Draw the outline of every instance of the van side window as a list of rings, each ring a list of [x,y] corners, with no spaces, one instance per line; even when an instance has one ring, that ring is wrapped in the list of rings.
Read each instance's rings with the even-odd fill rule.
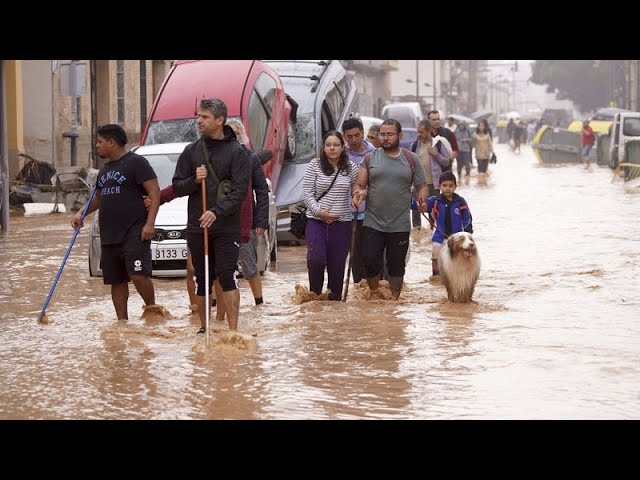
[[[248,118],[249,134],[252,149],[256,151],[262,149],[264,144],[269,127],[276,90],[276,83],[274,79],[265,73],[261,73],[257,80],[249,101],[248,112]]]
[[[625,118],[623,125],[623,135],[628,136],[640,136],[640,118]]]
[[[325,101],[330,111],[335,124],[340,118],[340,116],[344,109],[345,105],[345,101],[337,86],[333,83],[332,87],[327,94]]]
[[[331,111],[331,109],[327,101],[324,101],[322,106],[321,117],[321,138],[329,131],[336,129],[336,123]],[[316,146],[319,150],[321,148],[319,140]]]

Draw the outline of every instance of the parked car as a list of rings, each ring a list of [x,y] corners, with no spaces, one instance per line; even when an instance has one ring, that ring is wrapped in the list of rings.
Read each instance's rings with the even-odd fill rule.
[[[285,159],[275,191],[278,214],[278,241],[298,240],[288,232],[290,224],[290,213],[302,199],[302,182],[308,163],[314,158],[318,156],[322,138],[327,131],[339,129],[344,120],[353,114],[356,109],[356,84],[338,60],[265,60],[264,62],[277,72],[287,93],[297,105],[295,128],[296,151],[293,157]]]
[[[370,127],[374,124],[376,124],[381,125],[384,120],[380,118],[376,117],[366,116],[359,116],[359,117],[363,124],[363,128],[365,136],[365,138],[367,134]]]
[[[390,103],[382,107],[381,117],[384,121],[391,118],[398,121],[401,125],[403,129],[408,128],[417,128],[419,122],[425,118],[420,105],[418,102],[399,102],[395,103]]]
[[[155,223],[156,236],[151,242],[153,276],[162,277],[175,277],[186,276],[186,262],[187,254],[186,231],[188,214],[187,210],[188,196],[177,198],[160,206]],[[189,142],[182,142],[142,146],[135,149],[135,153],[144,156],[153,168],[158,178],[160,189],[164,189],[171,184],[178,158]],[[269,179],[268,182],[270,187],[269,198],[269,227],[266,240],[264,237],[258,239],[258,266],[261,273],[266,270],[271,259],[267,252],[273,252],[276,247],[276,209]],[[101,250],[99,224],[98,219],[99,211],[97,211],[90,225],[89,272],[91,276],[102,276],[100,265]]]
[[[625,144],[631,141],[636,141],[640,140],[640,112],[622,111],[615,114],[613,122],[609,152],[609,167],[615,169],[619,163],[625,163]]]
[[[195,141],[198,137],[196,118],[198,104],[201,99],[215,97],[224,101],[228,109],[228,119],[235,118],[242,122],[250,142],[249,146],[253,151],[270,150],[273,154],[273,158],[262,166],[265,176],[271,182],[273,191],[277,192],[281,170],[286,159],[293,159],[296,154],[295,119],[296,104],[285,92],[279,76],[270,66],[259,60],[177,60],[164,80],[150,113],[149,118],[141,137],[141,145],[146,145]],[[263,251],[267,244],[259,241],[258,256],[262,258],[271,258],[274,262],[277,257],[277,243],[271,242],[269,251]]]

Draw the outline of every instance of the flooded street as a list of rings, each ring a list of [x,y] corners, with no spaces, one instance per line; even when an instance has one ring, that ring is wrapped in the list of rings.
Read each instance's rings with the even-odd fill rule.
[[[468,185],[459,185],[457,192],[469,202],[482,266],[472,304],[450,304],[443,286],[429,284],[431,245],[428,231],[412,231],[411,256],[400,301],[363,300],[364,290],[350,284],[348,302],[293,303],[295,283],[308,286],[304,247],[279,247],[277,266],[263,277],[265,304],[255,308],[247,282],[241,281],[240,331],[248,340],[240,344],[224,344],[226,325],[213,321],[209,347],[196,332],[200,320],[190,313],[184,279],[154,279],[156,302],[168,308],[174,318],[141,319],[142,301],[130,284],[129,322],[117,322],[108,287],[88,274],[88,219],[80,233],[47,310],[51,325],[35,323],[73,234],[69,213],[31,217],[11,216],[11,233],[0,235],[0,419],[639,419],[640,411],[640,294],[634,279],[640,278],[640,194],[626,193],[620,184],[611,184],[612,169],[595,166],[588,172],[581,165],[539,166],[528,145],[516,156],[504,144],[496,146],[498,158],[487,185],[479,185],[475,168]]]

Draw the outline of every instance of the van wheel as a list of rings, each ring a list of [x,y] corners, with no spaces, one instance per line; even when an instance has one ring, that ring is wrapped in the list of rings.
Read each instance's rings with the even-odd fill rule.
[[[285,153],[285,160],[290,160],[294,158],[296,153],[296,146],[295,131],[294,126],[290,118],[287,126],[287,141]]]

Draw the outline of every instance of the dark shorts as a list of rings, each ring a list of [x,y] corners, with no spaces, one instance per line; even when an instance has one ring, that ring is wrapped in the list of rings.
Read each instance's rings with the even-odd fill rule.
[[[208,237],[209,263],[209,290],[216,277],[219,281],[223,291],[229,291],[237,289],[237,272],[240,243],[240,233],[217,233],[214,228],[214,233],[210,233]],[[187,233],[187,240],[195,272],[198,296],[205,296],[206,291],[205,286],[204,236],[203,234]]]
[[[363,258],[366,278],[370,278],[382,273],[383,264],[383,253],[386,248],[386,259],[389,276],[404,276],[405,272],[405,261],[409,245],[409,236],[410,232],[382,232],[369,227],[363,226],[362,231],[364,238],[364,247]]]
[[[152,273],[152,265],[150,245],[151,241],[143,241],[140,239],[141,231],[138,229],[132,229],[123,240],[121,244],[107,245],[102,245],[101,261],[100,262],[103,273],[103,283],[110,285],[130,282],[130,275],[142,275],[146,277],[150,277]]]

